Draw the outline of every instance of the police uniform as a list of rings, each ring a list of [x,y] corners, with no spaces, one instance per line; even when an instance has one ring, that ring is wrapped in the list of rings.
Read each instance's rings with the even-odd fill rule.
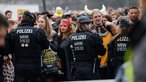
[[[73,34],[69,37],[68,41],[69,39],[69,41],[68,45],[70,54],[67,54],[72,57],[73,57],[71,73],[72,75],[72,80],[89,80],[98,79],[99,77],[99,73],[97,69],[98,69],[99,65],[99,59],[98,61],[97,57],[99,54],[102,55],[106,54],[105,53],[105,49],[102,43],[102,40],[98,34],[94,34],[88,31],[75,31],[77,32]],[[79,18],[79,23],[83,23],[90,22],[90,19],[88,17],[84,16]]]
[[[146,58],[145,54],[146,44],[145,46],[146,38],[146,25],[145,20],[146,22],[146,16],[144,15],[139,23],[138,25],[137,23],[136,27],[135,25],[131,31],[130,35],[129,35],[131,42],[130,42],[128,50],[127,50],[125,55],[129,61],[124,64],[119,70],[116,77],[115,81],[118,82],[145,82],[146,80],[145,76],[146,76],[145,68],[146,70],[145,61],[146,63],[145,58]]]
[[[108,44],[108,70],[109,78],[112,79],[115,77],[115,74],[119,68],[124,62],[125,51],[126,53],[128,46],[129,41],[130,43],[130,38],[128,37],[129,33],[129,29],[131,25],[131,24],[127,18],[121,18],[119,21],[120,27],[125,27],[124,31],[121,31],[124,33],[122,33],[116,37],[115,38],[115,39]]]
[[[8,45],[10,53],[13,54],[14,59],[15,73],[15,82],[28,82],[29,79],[30,81],[31,82],[38,82],[42,81],[40,80],[41,62],[41,54],[42,50],[47,49],[49,45],[49,40],[48,42],[47,37],[42,29],[35,28],[33,27],[34,23],[35,22],[31,20],[33,19],[24,19],[26,20],[22,20],[22,21],[19,26],[19,27],[14,30],[11,31],[7,38],[9,43],[9,45]],[[26,12],[29,17],[30,15],[30,18],[34,18],[33,17],[32,13]]]

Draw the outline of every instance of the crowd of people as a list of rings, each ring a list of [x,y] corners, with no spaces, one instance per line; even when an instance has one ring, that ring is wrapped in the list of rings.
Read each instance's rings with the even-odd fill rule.
[[[121,70],[118,72],[119,68],[123,70],[125,68],[120,68],[122,64],[127,61],[132,60],[133,56],[127,51],[134,50],[141,39],[145,34],[145,19],[144,21],[145,15],[145,11],[144,2],[142,2],[140,7],[131,7],[122,11],[111,9],[106,10],[104,7],[102,10],[98,9],[89,10],[86,5],[84,11],[74,11],[76,10],[68,11],[63,11],[62,7],[57,7],[55,11],[37,12],[33,13],[28,11],[25,11],[22,16],[18,17],[19,21],[12,20],[13,11],[7,10],[4,15],[0,13],[0,74],[0,82],[44,82],[67,81],[92,80],[114,79],[116,77],[117,82],[131,82],[133,81],[125,81],[124,77],[125,77]],[[55,52],[58,60],[56,61],[59,72],[50,72],[42,73],[43,63],[42,64],[43,58],[42,56],[44,51],[51,50]],[[136,63],[137,67],[135,67],[137,70],[134,70],[137,74],[138,67],[137,63]],[[135,59],[134,62],[139,61]],[[116,76],[117,72],[118,73],[117,78]],[[9,66],[9,69],[6,67]],[[104,5],[101,6],[105,7]],[[8,70],[10,71],[3,71]],[[139,1],[145,1],[141,0]]]

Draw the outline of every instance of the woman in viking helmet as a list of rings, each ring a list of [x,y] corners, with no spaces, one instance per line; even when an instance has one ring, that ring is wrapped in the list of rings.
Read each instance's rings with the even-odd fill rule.
[[[106,52],[104,56],[100,56],[99,58],[101,59],[100,66],[100,71],[101,75],[100,73],[102,79],[106,79],[108,78],[107,74],[108,76],[107,71],[107,63],[108,59],[107,61],[108,53],[108,49],[107,45],[110,40],[112,37],[112,36],[116,34],[117,26],[114,24],[110,22],[103,22],[103,12],[102,14],[103,10],[101,13],[101,10],[97,9],[92,10],[92,11],[87,8],[87,6],[85,6],[85,10],[90,16],[91,14],[92,22],[93,20],[93,25],[91,29],[93,30],[90,30],[94,33],[98,33],[102,38],[104,47],[105,47],[107,51]]]

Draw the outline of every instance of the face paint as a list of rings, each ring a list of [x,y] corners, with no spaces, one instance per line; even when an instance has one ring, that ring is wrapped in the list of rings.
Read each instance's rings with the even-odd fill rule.
[[[60,26],[61,25],[66,25],[68,27],[65,29],[69,30],[68,29],[71,23],[70,20],[61,20]]]

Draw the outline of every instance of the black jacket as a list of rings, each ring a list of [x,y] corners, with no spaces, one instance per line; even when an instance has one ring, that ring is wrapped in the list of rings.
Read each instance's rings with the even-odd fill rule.
[[[112,65],[113,66],[114,66],[118,67],[124,63],[124,56],[126,51],[128,47],[128,43],[130,42],[130,38],[127,36],[122,36],[120,37],[119,37],[109,44],[108,45],[108,63]]]
[[[102,55],[106,54],[105,53],[105,49],[102,43],[102,40],[98,34],[94,34],[90,32],[77,32],[73,34],[67,39],[68,40],[63,41],[61,45],[60,46],[60,53],[59,55],[62,61],[62,65],[63,71],[65,74],[65,78],[66,76],[68,80],[71,80],[72,78],[71,74],[72,70],[72,65],[74,61],[75,58],[76,60],[76,62],[83,62],[81,61],[88,62],[92,62],[92,64],[93,64],[95,57],[96,59],[99,54]],[[79,38],[80,36],[80,40]]]
[[[94,34],[90,32],[77,32],[73,34],[69,39],[69,45],[68,43],[70,50],[69,52],[72,52],[72,55],[74,55],[76,59],[75,61],[87,61],[94,60],[94,58],[95,58],[99,55],[104,55],[105,53],[105,48],[104,48],[102,40],[98,34]]]
[[[58,51],[59,44],[58,41],[58,37],[57,33],[54,33],[53,37],[50,41],[49,39],[51,49],[56,52]]]
[[[9,33],[7,39],[9,52],[11,55],[12,53],[14,57],[14,61],[15,63],[24,64],[35,64],[40,63],[40,58],[42,51],[43,50],[48,48],[49,46],[49,40],[48,42],[47,37],[42,29],[35,28],[34,29],[33,24],[31,20],[23,20],[19,26],[19,27],[14,30],[13,30]]]

